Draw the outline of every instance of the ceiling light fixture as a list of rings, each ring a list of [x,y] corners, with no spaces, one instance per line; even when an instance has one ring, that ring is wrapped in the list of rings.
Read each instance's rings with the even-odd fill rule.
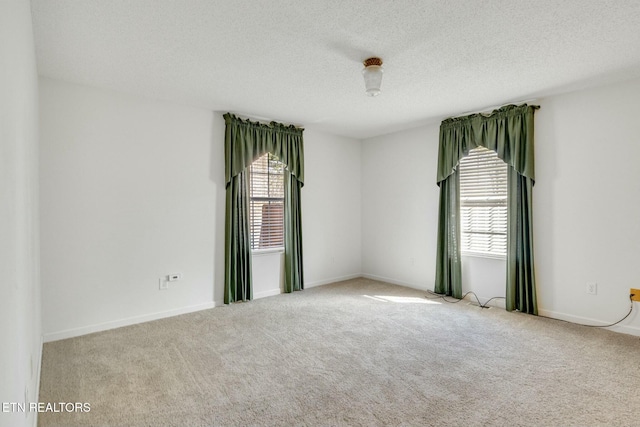
[[[381,90],[380,90],[383,72],[382,63],[383,63],[381,59],[376,57],[372,57],[367,59],[363,62],[365,68],[363,68],[362,73],[364,77],[366,90],[366,94],[369,96],[376,96],[380,94]]]

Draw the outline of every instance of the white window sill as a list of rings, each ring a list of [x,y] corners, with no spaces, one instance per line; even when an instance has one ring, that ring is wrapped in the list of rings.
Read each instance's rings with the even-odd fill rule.
[[[284,253],[284,249],[285,248],[282,247],[278,248],[260,249],[256,249],[252,250],[252,256],[259,256],[273,254],[280,253]]]
[[[469,257],[484,258],[502,260],[506,260],[506,255],[500,255],[483,253],[469,252],[461,252],[461,256],[464,257]]]

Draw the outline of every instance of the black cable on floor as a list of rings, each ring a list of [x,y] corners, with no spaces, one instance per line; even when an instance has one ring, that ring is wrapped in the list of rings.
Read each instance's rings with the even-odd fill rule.
[[[426,291],[431,295],[433,295],[436,297],[430,297],[426,296],[425,298],[430,299],[441,299],[448,303],[457,303],[462,301],[467,295],[472,294],[475,298],[480,308],[490,308],[488,305],[489,302],[495,299],[505,299],[505,297],[493,297],[488,300],[483,304],[481,304],[479,298],[474,292],[470,291],[464,294],[462,298],[451,301],[446,299],[446,295],[438,294],[429,290]],[[628,312],[624,317],[617,321],[613,323],[606,325],[590,325],[559,319],[546,316],[538,315],[538,317],[546,318],[550,319],[587,327],[600,328],[605,328],[617,325],[629,317],[633,311],[633,299],[634,293],[629,295],[630,304],[630,308]]]
[[[463,300],[467,295],[472,294],[475,298],[480,308],[490,308],[488,305],[489,302],[495,299],[504,299],[504,297],[493,297],[488,300],[483,304],[480,301],[477,295],[472,291],[466,293],[459,299],[454,300],[456,301],[451,301],[446,298],[446,295],[438,294],[427,289],[428,294],[436,296],[431,298],[427,296],[424,298],[431,299],[441,299],[448,303],[457,303]]]
[[[573,322],[561,319],[552,318],[547,316],[538,316],[541,317],[548,318],[550,319],[562,321],[568,323],[574,324],[587,327],[599,328],[603,328],[610,327],[616,325],[620,323],[630,316],[633,310],[633,295],[632,293],[629,297],[630,303],[630,308],[627,314],[621,319],[613,323],[606,325],[590,325]]]

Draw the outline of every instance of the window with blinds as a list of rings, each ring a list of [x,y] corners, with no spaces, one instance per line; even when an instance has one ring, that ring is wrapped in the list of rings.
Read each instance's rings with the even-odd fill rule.
[[[262,156],[252,163],[249,169],[250,179],[250,225],[251,249],[267,249],[284,247],[284,165],[273,155],[269,153]]]
[[[460,179],[461,252],[465,255],[500,258],[506,258],[507,210],[507,165],[498,157],[496,152],[482,147],[478,147],[470,151],[468,156],[461,159],[459,167]]]

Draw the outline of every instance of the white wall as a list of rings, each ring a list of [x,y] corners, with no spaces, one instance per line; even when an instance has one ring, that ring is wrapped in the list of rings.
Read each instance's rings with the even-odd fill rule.
[[[224,122],[217,113],[44,79],[41,83],[41,182],[42,264],[45,332],[50,340],[211,306],[223,300],[224,218],[223,149]],[[639,169],[636,164],[640,156],[633,125],[640,80],[540,100],[536,120],[537,183],[533,194],[540,313],[560,318],[609,322],[625,314],[629,286],[639,287],[634,259],[639,256]],[[438,208],[438,188],[435,184],[439,122],[418,128],[361,141],[306,129],[305,134],[306,177],[302,195],[305,287],[363,275],[423,289],[432,289],[435,275],[435,244]],[[463,290],[474,290],[482,299],[504,295],[504,262],[464,257],[463,262]],[[254,256],[255,297],[277,294],[282,286],[282,254]],[[173,272],[181,272],[185,278],[166,291],[158,291],[158,277]],[[587,281],[599,282],[598,296],[587,295],[584,291]],[[633,316],[622,331],[636,333],[639,321]],[[596,147],[613,147],[624,156],[608,156]]]
[[[365,276],[420,289],[433,290],[435,275],[436,244],[439,201],[439,188],[436,184],[439,126],[438,122],[422,127],[368,139],[363,142],[363,184],[362,191],[363,197],[362,222],[363,272]],[[483,303],[492,296],[505,296],[506,265],[504,260],[490,259],[462,256],[463,292],[474,291]]]
[[[585,323],[608,323],[620,319],[629,309],[629,287],[639,287],[640,229],[640,143],[635,123],[640,111],[636,100],[640,98],[640,79],[609,86],[541,99],[535,120],[536,139],[536,184],[534,188],[534,230],[538,299],[540,314]],[[438,201],[438,189],[435,183],[439,123],[363,141],[363,274],[423,289],[433,289]],[[463,291],[472,290],[484,299],[494,296],[504,296],[504,261],[463,257]],[[640,316],[634,315],[616,330],[640,335]],[[598,295],[585,294],[586,282],[598,282]],[[415,266],[410,263],[413,256],[418,260]]]
[[[336,136],[308,129],[304,133],[305,155],[305,184],[302,190],[304,276],[305,288],[361,276],[361,258],[361,142],[351,138]]]
[[[597,320],[609,322],[620,319],[629,308],[629,287],[640,288],[640,181],[640,140],[638,136],[637,121],[640,111],[640,79],[618,84],[544,99],[540,101],[541,108],[536,114],[536,185],[534,190],[536,257],[539,288],[539,303],[543,314],[570,320]],[[629,327],[617,329],[640,335],[640,317],[635,313],[632,319],[623,324]],[[586,282],[598,282],[598,295],[585,294]]]
[[[218,113],[46,79],[41,79],[41,178],[43,308],[45,340],[58,339],[210,307],[223,302],[224,254],[224,121]],[[302,193],[305,287],[360,275],[360,141],[305,130],[305,184]],[[282,286],[282,253],[254,256],[254,298],[279,294]],[[184,274],[181,281],[171,283],[168,290],[159,291],[159,278],[173,272]]]
[[[223,120],[210,111],[154,101],[41,78],[41,171],[40,175],[41,201],[43,309],[45,340],[51,340],[213,306],[215,277],[218,296],[222,301],[224,219]],[[159,279],[171,273],[182,273],[182,281],[171,282],[168,290],[159,290]]]
[[[365,140],[362,146],[362,269],[365,276],[420,289],[432,289],[435,275],[436,233],[438,210],[438,188],[435,183],[439,123]]]
[[[462,270],[462,288],[463,294],[469,291],[473,291],[477,296],[481,303],[486,303],[491,297],[505,297],[506,293],[506,259],[497,259],[466,256],[461,256]],[[495,299],[489,305],[505,308],[505,303],[504,299]],[[469,299],[476,301],[474,297],[470,294]]]
[[[284,255],[283,251],[268,251],[270,252],[254,253],[252,257],[253,298],[256,299],[281,294],[284,290]],[[216,302],[216,305],[220,305],[221,303]]]
[[[304,283],[306,288],[361,276],[361,141],[307,129],[304,132],[305,164],[305,184],[302,190],[302,204]],[[284,258],[282,253],[254,254],[252,259],[254,298],[259,298],[279,294],[283,289]]]
[[[5,0],[0,3],[0,92],[0,278],[0,387],[0,402],[37,402],[38,384],[41,349],[41,334],[38,223],[38,85],[29,1],[24,0]],[[0,413],[0,426],[27,426],[36,424],[36,414],[28,411],[24,413]]]

